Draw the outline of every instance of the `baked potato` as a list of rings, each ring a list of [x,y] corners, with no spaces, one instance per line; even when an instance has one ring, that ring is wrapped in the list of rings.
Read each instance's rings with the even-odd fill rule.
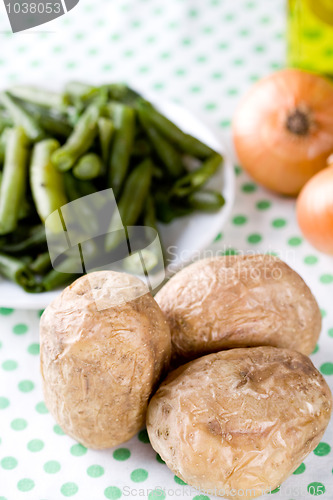
[[[266,346],[254,348],[238,348],[208,355],[180,367],[170,374],[150,401],[147,414],[147,428],[151,444],[174,474],[189,484],[205,492],[235,499],[253,498],[276,488],[299,466],[307,455],[318,445],[329,421],[332,408],[332,397],[325,380],[313,365],[309,358],[295,351]]]
[[[155,298],[167,318],[171,332],[173,363],[176,365],[206,354],[230,348],[266,345],[294,349],[304,354],[310,354],[316,345],[321,329],[321,314],[317,303],[310,290],[300,276],[281,260],[270,255],[252,255],[250,256],[223,256],[200,260],[188,266],[171,278],[157,294]]]
[[[159,307],[142,281],[130,275],[108,271],[86,274],[64,290],[46,309],[41,318],[40,328],[41,370],[45,402],[50,412],[65,432],[87,447],[99,449],[115,446],[131,438],[144,424],[148,400],[163,373],[168,369],[171,347],[169,328]]]

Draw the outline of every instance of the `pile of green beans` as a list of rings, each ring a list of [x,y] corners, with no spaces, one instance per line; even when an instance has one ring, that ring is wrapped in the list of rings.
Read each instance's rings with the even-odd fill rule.
[[[166,223],[195,211],[215,212],[225,204],[220,192],[207,188],[206,184],[222,165],[223,157],[208,146],[180,129],[140,95],[124,84],[113,83],[97,87],[78,82],[69,82],[61,94],[29,86],[18,86],[0,93],[0,275],[15,282],[28,292],[43,292],[64,285],[78,276],[71,274],[71,261],[63,263],[63,273],[53,269],[48,251],[44,225],[46,218],[53,212],[69,202],[107,188],[113,189],[124,226],[143,225],[157,228],[157,222]],[[119,232],[109,232],[105,237],[104,245],[106,256],[119,245]],[[56,233],[62,230],[55,219],[51,230]],[[85,224],[89,226],[89,217],[81,214]],[[197,168],[188,168],[189,163]]]

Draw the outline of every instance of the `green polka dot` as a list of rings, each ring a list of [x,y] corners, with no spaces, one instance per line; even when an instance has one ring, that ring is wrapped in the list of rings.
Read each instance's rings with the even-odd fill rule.
[[[1,341],[0,342],[0,348],[2,348],[2,344],[3,345]]]
[[[328,331],[328,335],[333,338],[333,328],[330,328]]]
[[[217,104],[213,102],[210,102],[205,104],[205,109],[209,111],[215,110],[217,108]]]
[[[65,435],[65,433],[62,429],[57,423],[55,426],[54,424],[53,431],[58,435]]]
[[[280,491],[280,486],[271,491],[272,494],[274,494]]]
[[[266,210],[270,208],[271,206],[271,202],[268,200],[261,200],[256,203],[256,208],[259,210]]]
[[[318,258],[316,256],[310,255],[308,257],[307,255],[304,259],[305,264],[309,265],[313,265],[317,263],[318,262]]]
[[[18,335],[25,334],[28,330],[28,326],[25,324],[22,323],[14,325],[13,329],[13,333]]]
[[[7,360],[2,363],[2,368],[6,371],[12,371],[16,369],[18,365],[18,363],[16,361],[12,360]]]
[[[42,309],[38,311],[38,317],[41,317],[44,312],[44,309]]]
[[[326,490],[324,485],[322,483],[318,482],[311,482],[307,487],[307,489],[308,493],[314,496],[324,495],[322,494],[324,494]]]
[[[17,462],[16,458],[9,456],[8,457],[4,457],[1,461],[1,465],[3,469],[10,470],[14,469],[17,465],[18,462]]]
[[[41,451],[44,447],[44,443],[42,440],[36,439],[30,440],[27,446],[28,450],[32,452],[37,452]]]
[[[26,420],[22,418],[17,418],[12,421],[10,425],[13,430],[18,431],[24,430],[27,426],[28,425]]]
[[[329,454],[331,450],[331,449],[330,445],[324,442],[320,442],[313,452],[316,456],[325,456]]]
[[[74,456],[82,456],[86,454],[87,452],[87,448],[81,444],[78,443],[78,444],[73,445],[70,449],[70,453]]]
[[[44,471],[49,474],[53,474],[59,472],[59,471],[61,468],[60,462],[52,460],[47,462],[44,465]]]
[[[49,413],[49,412],[44,402],[43,401],[36,404],[35,408],[38,413],[43,414]]]
[[[117,448],[113,453],[113,457],[115,460],[122,461],[128,460],[131,454],[130,450],[126,448]]]
[[[157,462],[159,462],[161,464],[165,464],[165,461],[161,458],[159,454],[157,452],[156,457]]]
[[[312,355],[316,354],[319,350],[319,345],[317,344],[314,349],[312,353],[311,352]]]
[[[231,126],[231,120],[225,119],[227,120],[222,120],[219,124],[222,128],[226,128]]]
[[[25,393],[28,392],[32,391],[34,388],[34,384],[32,381],[28,380],[24,380],[20,382],[19,381],[18,387],[20,391]]]
[[[153,84],[153,88],[156,90],[162,90],[165,86],[166,85],[162,82],[157,82]]]
[[[17,487],[19,491],[25,492],[30,491],[34,488],[35,484],[33,480],[28,478],[23,478],[25,479],[21,479],[17,484]]]
[[[152,491],[148,494],[148,500],[163,500],[166,498],[166,494],[163,490],[159,489],[156,489]]]
[[[77,493],[79,488],[78,487],[75,483],[71,482],[69,482],[62,485],[60,490],[62,494],[63,495],[67,497],[73,496]]]
[[[190,9],[188,12],[188,16],[191,17],[197,17],[199,13],[198,10],[194,9]]]
[[[333,373],[333,364],[332,362],[328,362],[323,364],[322,364],[320,368],[321,373],[325,375],[332,375]]]
[[[257,190],[257,186],[255,184],[251,183],[246,183],[242,185],[242,191],[245,193],[252,193],[256,191]]]
[[[215,72],[212,74],[212,78],[217,80],[221,80],[219,79],[223,78],[223,73],[219,72]]]
[[[325,318],[327,315],[327,313],[324,309],[320,309],[321,314],[322,318]]]
[[[242,168],[239,166],[235,166],[234,169],[235,175],[237,176],[241,175],[242,171]]]
[[[87,473],[88,475],[93,478],[97,478],[103,475],[104,473],[104,469],[102,466],[98,465],[93,465],[89,467],[88,466]]]
[[[8,399],[4,397],[0,397],[0,409],[4,409],[8,407],[10,403]]]
[[[259,234],[255,233],[248,236],[247,241],[252,244],[256,244],[260,242],[261,242],[262,238],[263,237]]]
[[[0,314],[5,316],[9,315],[13,313],[14,309],[10,308],[1,307],[0,310]]]
[[[135,482],[142,482],[146,480],[148,476],[148,471],[144,469],[136,469],[132,471],[130,476],[132,481]]]
[[[197,496],[193,497],[193,500],[210,500],[208,496],[204,495],[195,495]]]
[[[302,241],[302,238],[298,237],[291,237],[293,238],[289,238],[288,243],[291,246],[297,246],[301,245]]]
[[[281,228],[285,226],[286,226],[287,222],[285,219],[278,218],[280,219],[276,219],[272,221],[272,226],[275,228]]]
[[[303,473],[305,471],[306,467],[304,463],[302,463],[293,473],[294,475],[298,475]]]
[[[109,486],[111,487],[106,488],[104,492],[104,494],[107,499],[114,500],[121,498],[122,494],[121,490],[118,488],[114,486]]]
[[[232,221],[234,225],[244,225],[247,221],[247,217],[243,215],[238,215],[233,218]]]
[[[38,355],[40,351],[40,347],[39,343],[33,343],[29,345],[27,351],[28,349],[28,353],[34,355]]]
[[[324,284],[329,284],[333,283],[333,275],[329,274],[325,274],[320,276],[320,282]]]
[[[149,437],[146,429],[140,431],[138,435],[138,439],[143,443],[147,444],[151,441],[149,441]]]
[[[182,485],[187,485],[187,483],[186,483],[181,479],[177,476],[175,474],[174,479],[174,480],[177,484]]]

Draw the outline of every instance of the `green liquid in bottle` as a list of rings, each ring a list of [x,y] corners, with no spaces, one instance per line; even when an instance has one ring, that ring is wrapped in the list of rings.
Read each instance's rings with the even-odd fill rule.
[[[288,0],[288,65],[294,67],[305,69],[328,75],[333,76],[333,0]]]

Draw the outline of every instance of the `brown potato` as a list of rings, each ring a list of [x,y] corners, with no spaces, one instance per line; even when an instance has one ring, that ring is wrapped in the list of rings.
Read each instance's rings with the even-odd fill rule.
[[[266,345],[294,349],[305,354],[311,354],[319,337],[321,326],[321,315],[317,303],[310,290],[300,276],[280,259],[267,255],[253,255],[251,256],[227,256],[201,260],[185,268],[174,276],[158,293],[155,298],[165,315],[170,325],[172,345],[172,356],[175,363],[184,362],[202,355],[230,348]]]
[[[252,498],[277,487],[301,464],[304,459],[319,443],[330,418],[332,407],[332,396],[324,379],[313,365],[309,358],[295,351],[270,347],[257,347],[224,351],[208,355],[180,367],[171,373],[152,398],[147,411],[147,428],[151,444],[174,473],[188,484],[208,493],[235,499]]]
[[[46,405],[63,430],[85,446],[98,449],[112,447],[130,439],[144,425],[148,399],[163,373],[169,366],[171,348],[169,328],[161,311],[146,287],[139,279],[124,273],[102,271],[89,274],[80,278],[67,288],[50,304],[42,315],[40,327],[41,353],[41,368]]]

